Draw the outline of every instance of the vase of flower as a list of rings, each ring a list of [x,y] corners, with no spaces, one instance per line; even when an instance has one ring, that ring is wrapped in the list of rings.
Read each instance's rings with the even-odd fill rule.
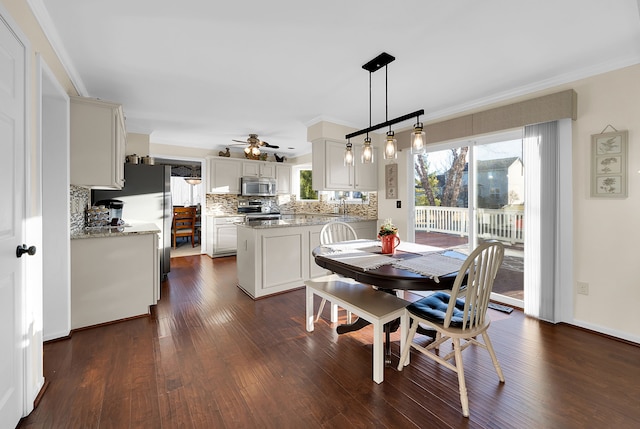
[[[397,234],[398,231],[396,226],[393,224],[391,219],[386,219],[384,223],[381,226],[379,232],[378,237],[381,241],[382,249],[382,254],[394,254],[397,247],[400,243],[400,240]]]

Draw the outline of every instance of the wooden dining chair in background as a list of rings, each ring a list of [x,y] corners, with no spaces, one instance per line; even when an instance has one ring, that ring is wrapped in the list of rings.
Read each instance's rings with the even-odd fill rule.
[[[410,349],[414,348],[431,359],[457,373],[462,412],[465,417],[469,417],[469,406],[461,352],[471,345],[475,345],[487,350],[491,358],[500,382],[506,381],[487,332],[491,321],[486,315],[494,280],[504,257],[504,246],[500,243],[493,240],[479,245],[467,258],[460,269],[450,293],[440,291],[407,306],[406,310],[410,319],[410,330],[399,360],[398,370],[401,372],[409,355]],[[420,323],[436,331],[436,339],[425,347],[423,342],[414,342],[413,340]],[[439,351],[440,346],[451,338],[454,350],[443,356]],[[483,343],[476,339],[477,335],[483,336]],[[461,291],[464,282],[467,290]],[[454,362],[449,362],[453,356]]]
[[[176,241],[178,237],[190,237],[192,246],[195,247],[194,239],[196,231],[196,207],[174,207],[173,210],[172,235],[174,250],[176,247]]]

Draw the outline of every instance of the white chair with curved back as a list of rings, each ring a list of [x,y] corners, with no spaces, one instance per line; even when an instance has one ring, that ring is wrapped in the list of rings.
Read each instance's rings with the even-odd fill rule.
[[[320,241],[321,245],[327,245],[333,243],[358,239],[355,231],[349,224],[338,221],[334,221],[324,225],[320,233]],[[315,323],[319,320],[327,300],[323,298],[320,305],[318,312],[315,319]],[[337,317],[338,306],[335,304],[331,304],[331,315],[332,313],[331,321],[335,320]],[[347,323],[351,323],[352,314],[348,311],[347,316]]]
[[[504,382],[504,376],[487,332],[491,321],[486,315],[493,283],[504,256],[504,246],[496,241],[488,241],[478,246],[467,258],[460,269],[450,293],[440,291],[407,306],[406,310],[410,319],[410,327],[397,370],[401,371],[404,367],[412,347],[431,359],[441,364],[457,373],[462,411],[465,417],[469,417],[469,407],[461,352],[471,345],[476,345],[488,350],[500,382]],[[424,347],[423,343],[412,342],[420,323],[436,331],[436,340]],[[443,357],[439,352],[440,346],[451,338],[454,350]],[[466,293],[462,294],[461,288],[466,279]],[[482,335],[483,343],[476,339],[477,335]],[[454,363],[448,361],[453,357]]]

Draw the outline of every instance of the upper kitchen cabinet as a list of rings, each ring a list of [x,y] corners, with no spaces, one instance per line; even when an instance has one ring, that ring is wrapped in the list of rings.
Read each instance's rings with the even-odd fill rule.
[[[71,96],[70,101],[70,181],[72,185],[84,186],[96,189],[121,189],[124,185],[124,173],[126,134],[122,105],[95,99]]]
[[[291,179],[292,169],[290,165],[275,164],[276,186],[276,190],[277,194],[291,194]]]
[[[245,176],[259,177],[272,178],[276,179],[276,172],[274,164],[272,163],[256,161],[244,161],[242,165],[242,175]]]
[[[312,142],[312,151],[313,173],[312,181],[315,189],[321,191],[326,190],[330,191],[341,190],[370,191],[377,191],[377,164],[362,164],[360,161],[360,147],[354,147],[356,160],[354,166],[345,166],[344,161],[345,143],[327,140],[321,140]],[[376,148],[374,148],[374,158],[375,162],[379,162]]]
[[[240,183],[240,179],[243,174],[243,162],[228,158],[209,158],[209,185],[207,188],[209,193],[228,194],[241,194]]]

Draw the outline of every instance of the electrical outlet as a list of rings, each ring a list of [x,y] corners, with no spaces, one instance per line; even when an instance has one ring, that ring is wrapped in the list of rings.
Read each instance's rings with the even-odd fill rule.
[[[396,207],[399,208],[401,208],[401,201],[397,201],[396,203]]]
[[[589,287],[588,283],[584,282],[577,282],[577,292],[578,294],[587,295],[589,294]]]

